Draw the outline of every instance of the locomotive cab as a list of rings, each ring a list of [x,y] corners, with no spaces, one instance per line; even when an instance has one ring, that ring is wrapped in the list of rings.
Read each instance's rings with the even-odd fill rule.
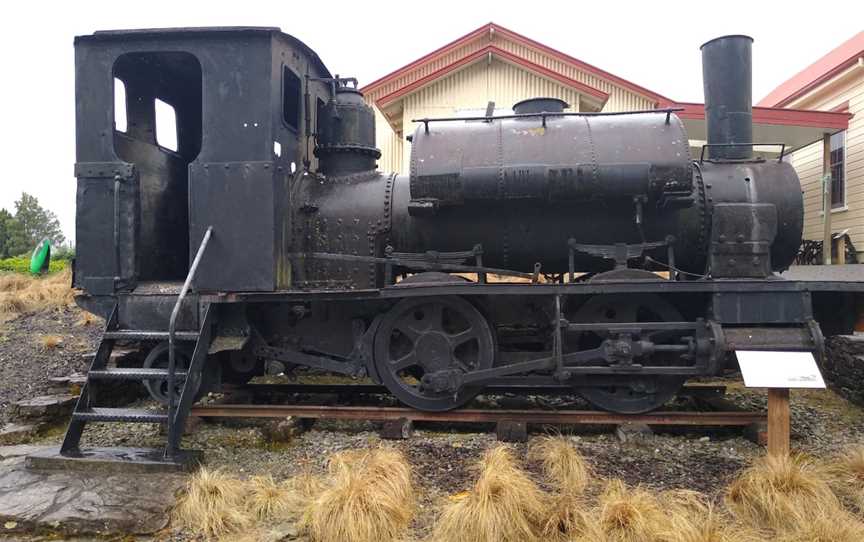
[[[269,291],[288,286],[291,274],[284,260],[291,181],[307,162],[316,162],[308,151],[318,112],[329,98],[329,72],[314,52],[297,40],[273,28],[211,28],[99,32],[76,38],[77,154],[75,173],[78,179],[76,235],[79,248],[75,268],[75,286],[97,297],[132,291],[140,285],[182,282],[207,228],[221,232],[204,257],[195,284],[200,290]]]

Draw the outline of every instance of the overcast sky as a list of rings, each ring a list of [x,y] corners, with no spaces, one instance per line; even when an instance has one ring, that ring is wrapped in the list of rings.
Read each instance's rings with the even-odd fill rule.
[[[484,2],[435,0],[390,2],[288,1],[193,2],[152,0],[136,2],[82,0],[77,2],[16,2],[7,6],[0,38],[0,57],[3,74],[0,89],[0,145],[3,173],[0,182],[0,207],[10,208],[23,190],[29,192],[58,214],[67,237],[74,235],[75,180],[73,176],[74,147],[73,37],[100,29],[234,25],[277,26],[314,48],[333,73],[356,76],[363,85],[491,21],[678,101],[702,101],[699,45],[710,38],[734,32],[754,36],[754,103],[787,78],[864,28],[864,1],[808,2],[806,10],[793,0],[776,2],[725,0],[677,2],[580,1],[556,2]]]

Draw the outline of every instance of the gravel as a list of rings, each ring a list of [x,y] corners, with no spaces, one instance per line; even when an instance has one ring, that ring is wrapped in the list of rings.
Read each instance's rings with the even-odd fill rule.
[[[48,381],[51,377],[62,376],[87,370],[88,362],[82,355],[94,351],[102,331],[101,319],[86,325],[80,324],[82,312],[74,308],[67,309],[27,314],[0,324],[0,422],[5,423],[10,421],[12,403],[20,399],[52,392]],[[51,336],[61,338],[60,342],[54,348],[46,348],[40,339]]]

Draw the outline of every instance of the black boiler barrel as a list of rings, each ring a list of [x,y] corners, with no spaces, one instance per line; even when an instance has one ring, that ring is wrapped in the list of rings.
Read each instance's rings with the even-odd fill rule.
[[[726,159],[737,160],[750,158],[752,154],[752,147],[746,144],[752,143],[752,37],[741,35],[732,35],[716,38],[701,45],[705,110],[707,129],[707,140],[709,145],[721,144],[726,146],[709,147],[709,155],[711,159]]]

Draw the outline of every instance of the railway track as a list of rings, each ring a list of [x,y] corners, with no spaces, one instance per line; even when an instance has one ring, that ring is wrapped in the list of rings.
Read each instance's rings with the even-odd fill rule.
[[[765,413],[738,411],[710,412],[665,411],[634,415],[585,410],[503,409],[459,409],[442,412],[426,412],[404,407],[318,405],[268,405],[227,404],[192,407],[191,415],[200,417],[281,418],[291,416],[299,418],[376,421],[398,420],[477,423],[506,421],[539,424],[586,425],[615,425],[627,423],[638,423],[650,425],[688,426],[747,426],[766,421]]]
[[[290,394],[307,395],[323,394],[352,395],[391,395],[385,386],[374,384],[263,384],[255,383],[241,385],[223,384],[223,391],[233,394],[238,392],[250,394],[254,396]],[[529,383],[525,384],[511,384],[500,386],[485,386],[482,395],[498,395],[515,394],[520,396],[531,395],[574,395],[574,390],[573,386],[541,383]],[[683,386],[677,395],[698,398],[711,398],[722,397],[725,393],[727,387],[720,385],[708,385],[692,384]]]
[[[684,387],[679,395],[692,397],[704,403],[710,409],[702,411],[657,411],[644,414],[621,414],[602,411],[552,407],[540,404],[535,408],[464,408],[441,412],[427,412],[399,406],[322,404],[309,404],[308,400],[293,402],[289,404],[216,404],[193,407],[191,415],[201,417],[236,418],[282,418],[290,416],[302,419],[331,419],[335,420],[388,421],[403,420],[431,422],[497,423],[504,422],[571,425],[616,425],[628,423],[668,426],[750,426],[767,421],[765,413],[737,410],[722,399],[726,387],[707,385],[692,385]],[[257,399],[268,396],[303,396],[321,394],[333,394],[343,397],[359,397],[389,393],[383,386],[371,384],[247,384],[226,387],[225,391],[232,395],[244,392]],[[484,390],[484,395],[565,395],[574,393],[572,387],[544,384],[522,384],[524,385],[491,387]]]

